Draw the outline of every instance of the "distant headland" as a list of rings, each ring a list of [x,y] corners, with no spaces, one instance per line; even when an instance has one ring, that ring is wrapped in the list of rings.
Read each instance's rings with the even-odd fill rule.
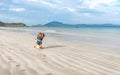
[[[26,24],[22,23],[8,23],[0,22],[0,26],[17,26],[21,27],[22,26],[26,26]]]

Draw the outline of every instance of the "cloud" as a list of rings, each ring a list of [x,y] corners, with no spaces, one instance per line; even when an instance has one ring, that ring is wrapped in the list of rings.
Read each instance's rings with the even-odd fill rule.
[[[109,8],[113,8],[114,6],[114,9],[117,5],[118,4],[118,0],[83,0],[83,4],[81,6],[85,8],[92,9],[100,11],[106,11],[104,12],[109,11]]]
[[[28,0],[28,2],[33,2],[38,4],[42,4],[42,5],[50,7],[55,8],[56,5],[47,1],[41,0]]]
[[[83,6],[87,7],[91,9],[93,9],[99,7],[107,6],[108,8],[108,6],[112,6],[116,5],[118,1],[116,0],[83,0]]]
[[[64,10],[63,9],[73,13],[76,13],[76,9],[74,8],[68,7],[64,7],[60,9]]]
[[[83,13],[84,16],[91,16],[91,14],[89,13]]]
[[[108,13],[110,9],[114,7],[115,8],[110,11],[115,12],[120,10],[115,6],[118,4],[118,0],[79,0],[75,1],[71,0],[72,1],[66,0],[59,0],[61,1],[55,0],[27,0],[28,2],[26,3],[31,3],[31,2],[36,5],[36,6],[46,8],[44,9],[52,10],[54,12],[61,10],[63,12],[67,11],[66,10],[72,13],[73,14],[74,14],[78,13],[76,14],[81,13],[89,13],[89,12],[83,12],[84,10],[87,11],[87,9],[90,13],[97,13],[99,14]],[[92,12],[91,11],[94,11]]]
[[[24,8],[9,8],[9,11],[21,12],[27,10]]]

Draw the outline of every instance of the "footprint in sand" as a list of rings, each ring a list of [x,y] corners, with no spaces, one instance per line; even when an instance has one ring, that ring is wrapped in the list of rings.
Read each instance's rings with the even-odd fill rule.
[[[12,58],[8,58],[8,60],[14,60]]]
[[[47,73],[44,75],[54,75],[51,73]]]
[[[43,60],[44,59],[47,57],[44,53],[42,56]]]
[[[18,64],[15,66],[19,66],[19,64],[14,60],[10,57],[8,55],[8,61],[9,59],[8,63],[13,63]]]
[[[8,58],[9,62],[8,60],[8,63],[17,62],[12,59],[13,58]]]
[[[20,69],[21,71],[25,71],[25,70],[20,64],[16,63],[16,67]]]
[[[17,68],[22,71],[26,71],[25,68],[24,68],[19,64],[15,66],[17,67]]]
[[[47,56],[44,54],[40,53],[40,54],[36,56],[39,57],[41,59],[45,59]]]
[[[16,67],[20,67],[20,64],[16,64]]]
[[[7,62],[13,64],[22,71],[24,71],[26,70],[22,68],[20,64],[15,61],[11,58],[8,58],[9,62]]]

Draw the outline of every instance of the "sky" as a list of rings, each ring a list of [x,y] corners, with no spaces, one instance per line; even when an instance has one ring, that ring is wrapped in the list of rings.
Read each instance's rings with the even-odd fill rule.
[[[51,21],[57,21],[69,24],[107,24],[120,24],[120,0],[0,0],[0,21],[5,22],[22,22],[29,25],[42,24],[44,24]]]

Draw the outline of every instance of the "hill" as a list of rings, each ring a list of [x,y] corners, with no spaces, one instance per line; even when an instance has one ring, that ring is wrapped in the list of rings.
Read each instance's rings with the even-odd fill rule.
[[[23,23],[8,23],[0,22],[0,26],[27,26]]]
[[[44,26],[61,26],[66,25],[60,22],[54,21],[51,22],[47,23],[48,24],[44,24]]]

